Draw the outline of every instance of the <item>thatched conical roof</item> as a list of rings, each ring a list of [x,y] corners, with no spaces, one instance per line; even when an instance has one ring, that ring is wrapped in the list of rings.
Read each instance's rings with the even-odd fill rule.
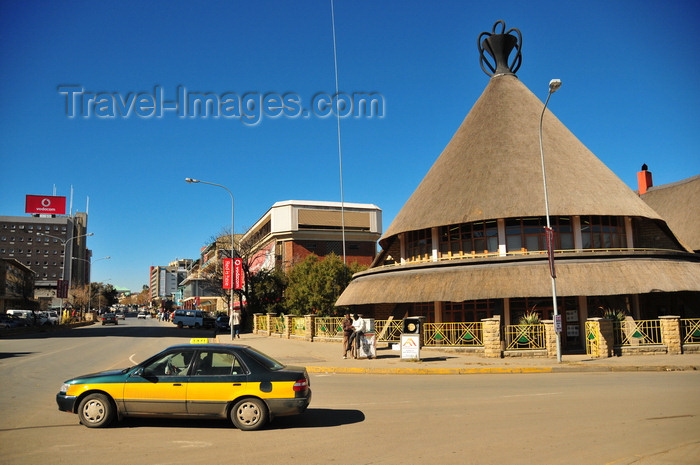
[[[388,238],[403,232],[439,226],[510,217],[544,216],[545,210],[539,140],[539,124],[543,103],[512,73],[494,76],[442,153],[395,218],[380,241],[384,247]],[[548,109],[543,119],[543,141],[551,216],[592,215],[613,215],[636,216],[658,219],[659,215],[644,202],[571,133]]]

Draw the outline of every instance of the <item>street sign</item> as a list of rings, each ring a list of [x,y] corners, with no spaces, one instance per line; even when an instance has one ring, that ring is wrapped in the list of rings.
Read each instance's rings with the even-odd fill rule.
[[[557,333],[561,333],[562,331],[562,321],[560,313],[555,316],[554,322],[555,332]]]

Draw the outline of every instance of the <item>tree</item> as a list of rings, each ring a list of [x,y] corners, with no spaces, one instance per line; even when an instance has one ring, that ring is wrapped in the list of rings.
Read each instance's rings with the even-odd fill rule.
[[[263,269],[250,276],[248,284],[250,289],[254,289],[247,301],[248,313],[281,313],[284,309],[284,305],[283,301],[286,284],[286,277],[284,273],[278,269],[268,270]]]
[[[285,284],[284,275],[277,271],[262,269],[257,261],[261,259],[253,239],[241,241],[239,235],[235,240],[233,246],[233,258],[241,258],[244,281],[243,289],[233,291],[234,295],[238,297],[239,301],[247,303],[242,309],[244,320],[249,315],[255,312],[266,312],[279,307],[279,300],[282,296]],[[217,261],[213,270],[204,276],[208,285],[217,296],[221,297],[229,308],[231,295],[229,289],[223,289],[223,258],[231,257],[232,246],[231,241],[233,236],[225,228],[220,235],[211,238],[210,242],[215,244],[217,252]]]
[[[298,315],[313,313],[324,316],[328,316],[340,313],[334,305],[342,292],[348,285],[354,273],[359,271],[363,268],[355,262],[349,266],[343,263],[340,257],[332,253],[321,259],[317,255],[312,254],[291,269],[287,274],[288,283],[285,295],[285,305],[290,313]]]

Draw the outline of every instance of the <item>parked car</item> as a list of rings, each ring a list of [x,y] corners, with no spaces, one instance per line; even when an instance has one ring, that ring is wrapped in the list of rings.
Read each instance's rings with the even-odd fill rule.
[[[50,310],[43,313],[45,314],[50,325],[56,325],[60,323],[58,313],[59,312]]]
[[[191,328],[214,328],[216,323],[215,319],[204,312],[200,310],[186,310],[183,309],[179,310],[175,310],[172,322],[180,328],[187,326]]]
[[[8,315],[1,315],[0,318],[0,328],[2,328],[9,329],[18,327],[20,325],[18,321],[13,317]]]
[[[228,316],[224,315],[216,317],[216,321],[215,323],[217,332],[218,331],[230,331],[230,321]]]
[[[101,319],[102,325],[111,324],[117,325],[118,323],[116,315],[113,313],[104,313],[101,317]]]
[[[235,426],[242,430],[257,430],[276,417],[299,414],[305,411],[311,399],[308,373],[304,367],[285,366],[268,356],[248,346],[220,344],[190,344],[171,347],[134,367],[82,376],[65,381],[56,397],[59,410],[78,414],[81,423],[90,428],[107,426],[116,418],[147,416],[211,418],[229,418]],[[187,389],[166,389],[168,386],[187,386]]]
[[[35,323],[35,314],[32,310],[20,309],[8,309],[5,313],[9,316],[16,319],[18,326],[33,326]]]

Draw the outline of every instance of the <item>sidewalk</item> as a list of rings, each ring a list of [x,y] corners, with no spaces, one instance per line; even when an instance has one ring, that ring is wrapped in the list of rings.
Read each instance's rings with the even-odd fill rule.
[[[513,357],[494,359],[437,348],[422,348],[420,353],[421,361],[402,360],[399,351],[391,350],[385,342],[377,345],[376,359],[342,359],[342,344],[335,342],[311,342],[295,339],[285,339],[245,333],[233,343],[248,345],[265,353],[285,364],[305,366],[309,373],[389,374],[474,374],[537,373],[639,371],[693,371],[700,370],[700,354],[668,355],[649,355],[627,356],[593,359],[586,355],[563,355],[561,364],[555,358],[529,358]],[[219,334],[215,340],[220,343],[232,343],[231,337],[227,334]]]

